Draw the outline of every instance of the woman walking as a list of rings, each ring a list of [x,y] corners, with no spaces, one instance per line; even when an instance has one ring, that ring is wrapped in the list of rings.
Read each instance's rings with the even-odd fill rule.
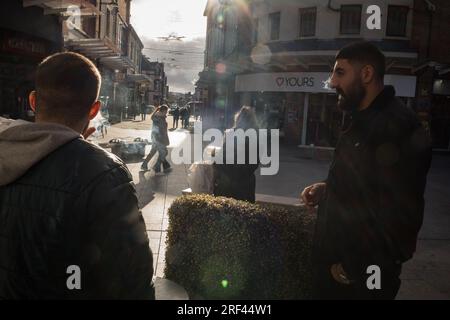
[[[158,158],[156,163],[153,168],[156,174],[161,172],[161,165],[165,173],[170,171],[171,167],[169,163],[166,159],[168,153],[167,146],[170,144],[168,134],[168,127],[166,119],[168,110],[168,108],[166,105],[162,105],[155,110],[151,116],[153,123],[152,131],[151,135],[152,141],[152,148],[150,154],[146,158],[141,166],[141,170],[148,171],[148,164],[156,153],[158,151]]]

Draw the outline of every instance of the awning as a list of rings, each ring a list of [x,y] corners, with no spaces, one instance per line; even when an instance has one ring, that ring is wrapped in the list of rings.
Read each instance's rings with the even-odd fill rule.
[[[107,38],[100,39],[88,39],[66,40],[65,46],[79,52],[93,60],[100,59],[100,63],[111,69],[117,70],[121,70],[129,68],[134,69],[137,67],[133,62],[128,56],[122,55],[120,49],[115,45]]]
[[[80,8],[80,15],[85,16],[94,16],[101,15],[101,12],[97,9],[95,5],[86,0],[23,0],[23,6],[26,7],[34,6],[38,6],[44,9],[44,14],[54,14],[66,16],[70,15],[72,13],[68,9],[71,5]]]
[[[132,61],[126,56],[121,55],[117,55],[115,56],[111,56],[100,58],[100,63],[112,69],[119,70],[127,69],[128,68],[132,68],[132,69],[136,67]]]
[[[103,39],[86,39],[68,40],[65,42],[65,46],[74,50],[80,52],[84,55],[92,59],[102,58],[109,57],[115,57],[120,54],[119,50],[109,39],[105,38]]]
[[[127,81],[132,82],[145,83],[149,83],[149,84],[153,83],[152,79],[148,76],[144,74],[128,74],[127,77]]]

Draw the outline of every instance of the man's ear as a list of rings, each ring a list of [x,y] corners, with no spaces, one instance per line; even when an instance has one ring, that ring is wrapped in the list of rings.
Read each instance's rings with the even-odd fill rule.
[[[361,73],[361,78],[363,83],[368,84],[374,79],[375,75],[375,71],[374,67],[370,65],[367,65],[363,67]]]
[[[29,102],[30,106],[34,113],[35,112],[36,114],[36,91],[32,90],[34,91],[30,92],[29,97]]]
[[[94,119],[97,115],[99,111],[101,106],[101,102],[100,101],[96,101],[91,107],[89,114],[89,120],[90,120]]]

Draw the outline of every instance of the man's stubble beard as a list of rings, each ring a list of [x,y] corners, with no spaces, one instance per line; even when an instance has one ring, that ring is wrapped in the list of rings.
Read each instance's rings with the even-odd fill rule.
[[[346,94],[341,90],[337,88],[337,92],[339,95],[339,99],[337,105],[341,111],[350,112],[357,111],[362,101],[366,95],[366,89],[362,86],[361,79],[356,79],[352,85],[351,84],[350,91]]]

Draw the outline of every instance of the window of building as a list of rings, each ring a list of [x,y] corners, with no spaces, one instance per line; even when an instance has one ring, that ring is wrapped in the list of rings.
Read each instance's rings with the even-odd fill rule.
[[[361,19],[362,5],[342,5],[341,7],[340,34],[359,34],[361,26]]]
[[[111,13],[109,9],[107,9],[106,18],[106,36],[109,37],[110,35],[110,27]]]
[[[126,29],[122,24],[122,29],[121,27],[122,32],[121,43],[120,41],[123,55],[127,55],[128,41],[128,34]]]
[[[316,7],[312,8],[304,8],[300,9],[299,17],[300,19],[300,37],[306,37],[315,36],[317,11]]]
[[[254,18],[253,31],[253,43],[258,43],[258,32],[259,24],[259,20],[257,17],[255,20]]]
[[[390,5],[388,8],[388,16],[387,29],[386,36],[399,36],[401,37],[406,36],[407,17],[408,17],[409,8],[405,6],[400,6]]]
[[[280,12],[276,12],[269,15],[270,27],[270,40],[279,40],[280,34],[280,22],[281,14]]]
[[[111,40],[115,43],[117,43],[117,11],[115,12],[113,12],[112,19],[112,31]]]

